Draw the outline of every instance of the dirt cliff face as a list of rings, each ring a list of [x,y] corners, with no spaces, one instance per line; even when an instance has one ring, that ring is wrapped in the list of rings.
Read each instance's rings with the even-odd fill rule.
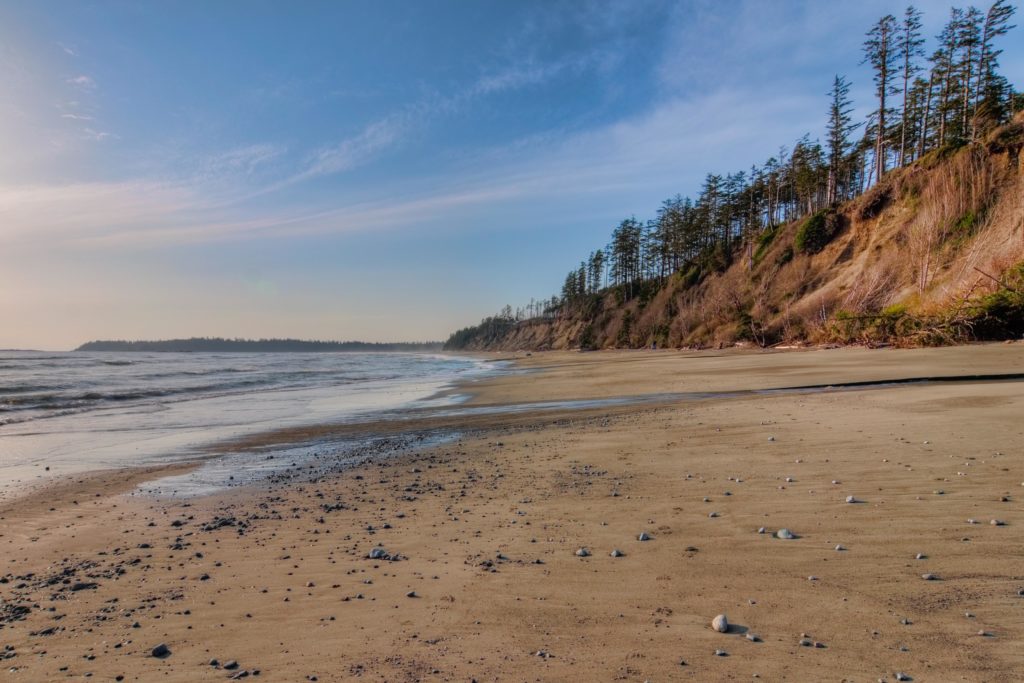
[[[585,348],[638,348],[652,345],[706,347],[744,343],[764,345],[800,342],[879,342],[930,344],[1017,335],[1013,321],[994,320],[993,301],[1005,299],[998,315],[1022,315],[1024,283],[1024,183],[1021,149],[1024,144],[1024,113],[983,141],[965,147],[935,151],[907,168],[893,171],[865,194],[834,209],[763,232],[754,243],[737,246],[727,267],[708,272],[689,267],[661,281],[639,284],[628,297],[622,289],[608,289],[550,319],[526,320],[511,326],[498,340],[469,344],[468,348],[529,350]],[[807,239],[813,230],[817,241]]]

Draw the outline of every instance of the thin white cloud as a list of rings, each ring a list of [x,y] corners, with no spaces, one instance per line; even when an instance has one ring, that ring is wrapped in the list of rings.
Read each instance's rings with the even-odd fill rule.
[[[332,174],[350,169],[361,164],[378,152],[392,145],[399,137],[402,131],[402,125],[392,120],[385,119],[370,124],[358,135],[333,146],[320,149],[314,153],[307,168],[295,177],[296,181],[318,176]]]
[[[482,76],[467,91],[466,95],[483,96],[498,93],[544,83],[565,70],[569,64],[568,62],[556,62],[558,63],[516,65],[500,71]]]
[[[85,74],[81,74],[67,79],[67,83],[84,90],[92,90],[96,88],[96,81],[91,77]]]
[[[319,177],[345,172],[370,162],[380,153],[396,144],[400,139],[405,127],[396,116],[377,121],[368,125],[358,134],[346,139],[339,143],[318,149],[308,156],[301,168],[283,179],[263,187],[255,192],[249,193],[239,199],[248,199],[254,196],[270,193]]]
[[[199,163],[202,175],[209,178],[220,178],[226,175],[248,177],[253,175],[261,168],[283,155],[287,150],[285,146],[262,143],[242,146],[203,158]]]
[[[62,43],[58,42],[56,46],[60,47],[63,52],[70,56],[74,57],[78,57],[78,51],[72,46]]]
[[[118,136],[106,131],[100,131],[86,126],[82,131],[83,136],[87,139],[95,141],[102,141],[113,138],[117,140]]]
[[[92,121],[95,119],[91,116],[86,115],[71,113],[66,113],[61,115],[61,118],[79,121]]]

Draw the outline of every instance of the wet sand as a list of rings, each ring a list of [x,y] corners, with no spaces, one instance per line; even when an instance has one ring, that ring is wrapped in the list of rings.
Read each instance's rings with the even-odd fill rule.
[[[481,416],[414,422],[416,429],[462,429],[458,442],[377,459],[337,472],[326,466],[301,478],[185,501],[126,494],[154,472],[98,473],[0,505],[0,668],[6,680],[43,681],[76,678],[177,681],[220,680],[259,670],[259,680],[499,681],[646,680],[892,681],[902,671],[915,681],[1016,681],[1024,668],[1024,381],[922,384],[805,394],[774,394]],[[778,353],[651,353],[535,354],[517,362],[529,371],[474,383],[472,405],[773,388],[870,380],[1024,372],[1024,344],[907,351],[851,349]],[[734,626],[729,633],[715,633],[709,622],[723,612]],[[336,428],[326,424],[308,437],[328,439]],[[772,537],[783,526],[799,536],[791,541]],[[380,546],[396,561],[366,557]],[[150,656],[159,643],[171,651],[164,659]]]

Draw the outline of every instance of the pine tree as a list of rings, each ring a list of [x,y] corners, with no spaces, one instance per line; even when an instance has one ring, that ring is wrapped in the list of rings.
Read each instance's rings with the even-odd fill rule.
[[[933,72],[936,76],[939,87],[939,96],[935,112],[938,123],[936,144],[940,147],[946,144],[949,138],[948,132],[951,115],[951,106],[957,86],[955,64],[954,60],[958,44],[958,32],[963,16],[963,10],[956,8],[951,8],[950,18],[937,38],[940,48],[932,55]]]
[[[830,205],[836,202],[838,198],[838,185],[843,163],[850,147],[849,135],[855,127],[851,123],[852,105],[849,96],[850,85],[843,76],[835,75],[830,94],[830,102],[827,127],[828,169],[826,204]]]
[[[886,144],[888,115],[891,111],[887,105],[887,96],[894,94],[893,79],[898,57],[898,52],[896,42],[897,22],[894,16],[886,15],[878,21],[867,34],[867,39],[864,43],[864,62],[869,63],[875,72],[873,78],[879,103],[875,117],[875,177],[880,180],[886,169]]]
[[[912,6],[907,6],[900,28],[897,47],[898,57],[901,62],[902,91],[903,101],[898,158],[898,167],[905,165],[907,146],[909,138],[908,131],[911,126],[910,109],[910,84],[920,69],[915,59],[924,55],[923,46],[925,42],[921,34],[921,13]]]
[[[957,35],[957,39],[960,56],[958,67],[961,88],[960,103],[960,132],[962,140],[973,139],[973,128],[970,124],[972,93],[973,71],[981,40],[981,29],[982,15],[975,7],[969,7],[963,15]]]
[[[1009,96],[1007,82],[997,73],[998,57],[1002,51],[995,48],[993,43],[996,38],[1004,35],[1015,26],[1008,24],[1017,9],[1004,0],[996,0],[987,11],[982,27],[978,52],[977,77],[977,84],[973,114],[975,119],[985,119],[992,123],[1000,123],[1006,118]]]

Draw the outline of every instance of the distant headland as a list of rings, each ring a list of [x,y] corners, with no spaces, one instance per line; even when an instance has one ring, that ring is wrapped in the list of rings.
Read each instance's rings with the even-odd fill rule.
[[[194,338],[147,341],[105,340],[90,341],[73,350],[78,351],[160,352],[408,352],[439,351],[442,347],[442,342],[407,342],[385,343],[354,341],[320,341],[289,339],[257,339]]]

